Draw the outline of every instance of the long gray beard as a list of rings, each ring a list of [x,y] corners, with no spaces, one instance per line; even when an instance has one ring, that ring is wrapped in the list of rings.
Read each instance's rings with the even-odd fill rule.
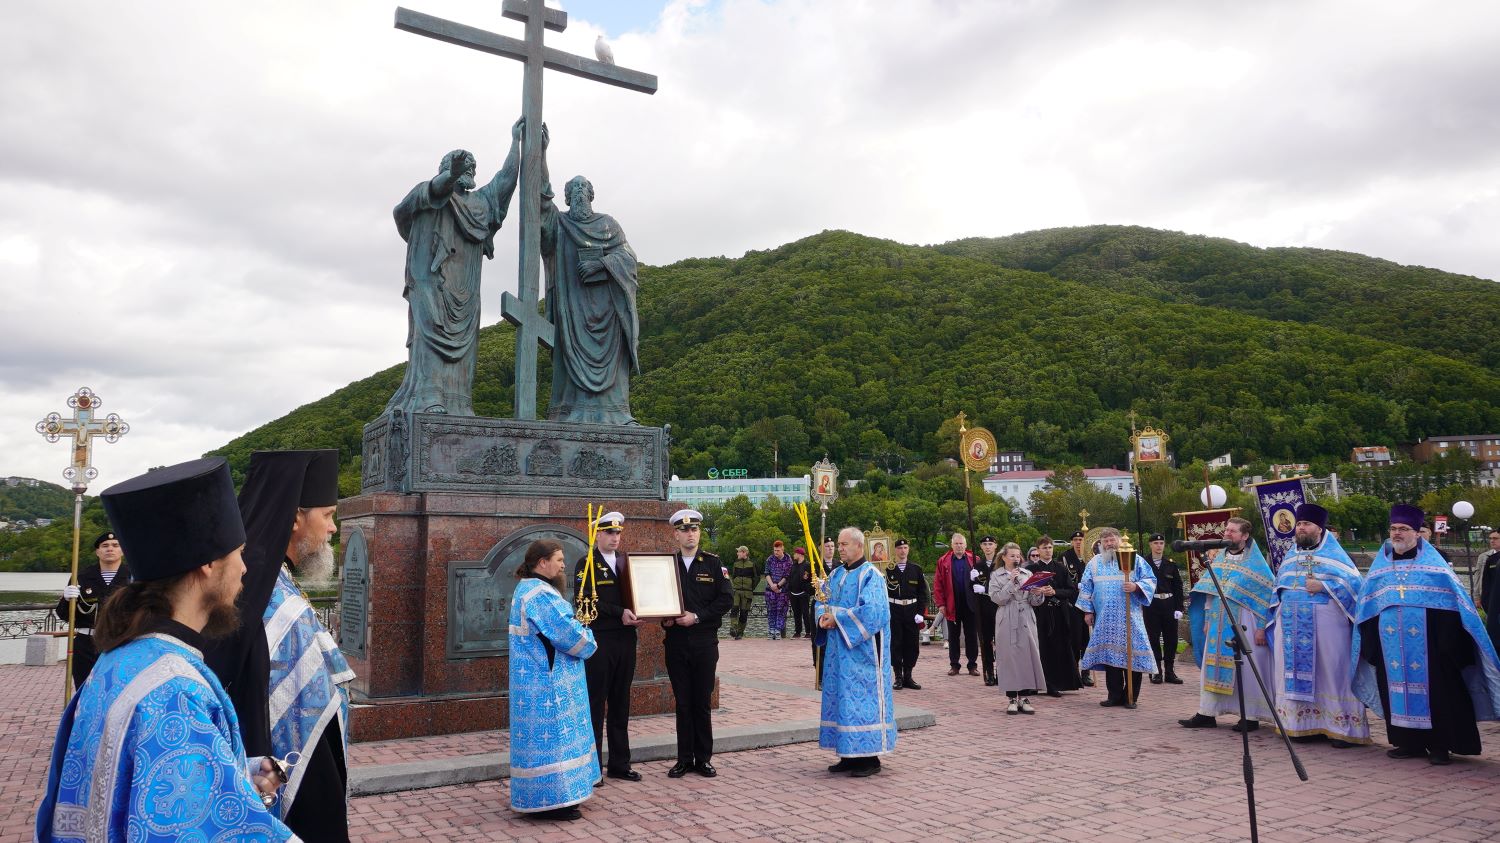
[[[335,559],[331,544],[326,542],[299,546],[293,570],[296,579],[307,585],[317,587],[326,586],[334,580]]]
[[[588,219],[593,213],[590,202],[585,199],[579,198],[575,203],[569,206],[568,213],[569,217],[576,221],[582,221]]]

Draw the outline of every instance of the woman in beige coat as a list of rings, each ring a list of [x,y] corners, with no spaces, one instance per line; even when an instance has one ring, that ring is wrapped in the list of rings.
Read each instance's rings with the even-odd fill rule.
[[[1010,698],[1006,714],[1035,714],[1029,697],[1047,686],[1039,651],[1037,628],[1033,607],[1042,603],[1046,597],[1036,591],[1022,591],[1021,587],[1031,575],[1022,565],[1022,553],[1018,544],[1006,543],[1001,552],[1003,566],[995,569],[989,580],[988,595],[996,606],[995,643],[996,672],[999,688]]]

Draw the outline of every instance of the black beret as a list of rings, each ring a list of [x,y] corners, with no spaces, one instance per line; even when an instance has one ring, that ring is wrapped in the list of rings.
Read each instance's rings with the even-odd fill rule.
[[[1073,532],[1070,538],[1077,539],[1085,538],[1085,534],[1082,530],[1078,530]]]
[[[995,537],[990,535],[986,535],[981,538],[980,543],[996,543]]]
[[[1154,533],[1150,535],[1149,541],[1152,542],[1161,541],[1165,541],[1165,536],[1160,533]]]
[[[133,579],[144,581],[159,580],[177,576],[214,561],[245,545],[245,535],[228,465],[223,458],[216,457],[191,461],[148,472],[115,485],[101,492],[101,500],[107,516],[130,563]]]
[[[909,546],[908,541],[904,538],[899,538],[895,540],[893,547],[905,547]]]
[[[96,551],[105,541],[118,539],[113,531],[106,531],[102,533],[94,540],[93,547]]]

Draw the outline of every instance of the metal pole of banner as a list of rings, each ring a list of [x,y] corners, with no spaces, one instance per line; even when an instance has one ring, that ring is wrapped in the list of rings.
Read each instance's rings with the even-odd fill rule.
[[[75,502],[74,511],[70,585],[77,587],[80,549],[81,521],[83,502],[83,488],[75,487]],[[77,597],[69,600],[66,669],[64,702],[70,699],[73,693],[72,672],[74,657],[76,614]]]

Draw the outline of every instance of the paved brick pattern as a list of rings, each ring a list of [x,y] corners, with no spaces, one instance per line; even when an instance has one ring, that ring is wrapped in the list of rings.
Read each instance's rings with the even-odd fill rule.
[[[357,798],[352,807],[354,838],[369,841],[504,839],[548,841],[639,838],[658,840],[944,840],[1247,840],[1238,736],[1228,730],[1184,731],[1174,721],[1194,712],[1197,673],[1188,667],[1184,686],[1144,686],[1140,710],[1099,709],[1103,687],[1038,701],[1036,716],[1005,716],[999,695],[974,676],[946,677],[946,654],[925,646],[915,675],[925,690],[899,692],[896,700],[938,712],[938,726],[904,733],[880,776],[859,780],[825,773],[832,756],[807,743],[724,755],[716,758],[719,778],[666,779],[664,762],[642,764],[643,783],[608,782],[584,807],[584,820],[556,825],[520,819],[508,810],[504,781]],[[1459,759],[1449,768],[1386,759],[1382,747],[1339,751],[1322,744],[1298,745],[1312,781],[1298,782],[1276,737],[1263,730],[1251,736],[1262,834],[1266,841],[1479,841],[1500,836],[1500,724],[1482,724],[1486,755]],[[61,668],[0,667],[0,779],[7,798],[0,806],[0,842],[27,840],[60,704]],[[787,683],[811,683],[807,644],[802,641],[747,640],[722,644],[721,672]],[[812,701],[724,684],[721,723],[754,723],[809,716]],[[355,747],[357,764],[499,749],[499,732],[472,736]],[[636,734],[669,733],[670,716],[638,720]],[[1375,738],[1383,743],[1384,729],[1376,720]]]

